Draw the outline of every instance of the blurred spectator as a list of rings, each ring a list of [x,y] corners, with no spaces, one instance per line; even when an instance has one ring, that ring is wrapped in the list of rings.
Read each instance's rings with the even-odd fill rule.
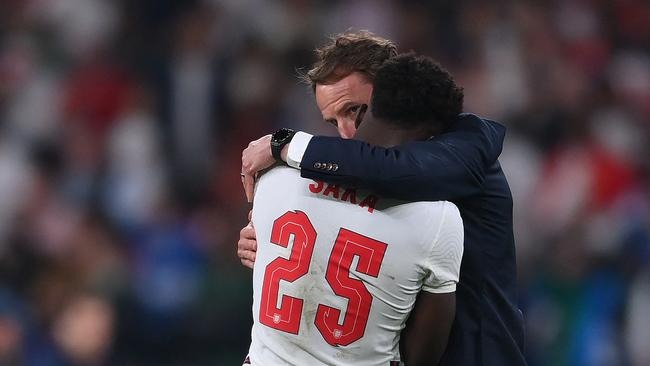
[[[100,298],[88,295],[80,295],[79,297],[72,299],[55,322],[53,331],[55,340],[73,364],[82,365],[109,365],[115,362],[110,360],[110,350],[113,340],[115,316],[112,307]]]
[[[650,306],[650,277],[648,273],[644,271],[632,285],[629,304],[629,310],[626,321],[626,344],[630,352],[630,357],[633,365],[645,365],[650,363],[650,350],[647,345],[647,341],[650,336],[650,317],[647,316],[647,310]]]
[[[142,225],[152,218],[156,207],[165,195],[169,193],[165,191],[167,176],[163,158],[160,135],[153,109],[153,98],[147,90],[141,87],[132,89],[125,109],[118,119],[108,138],[107,148],[104,204],[108,213],[115,222],[126,228]]]
[[[199,202],[204,194],[216,165],[215,156],[218,148],[219,136],[225,132],[227,107],[224,86],[226,76],[223,57],[219,52],[220,45],[215,42],[214,26],[219,17],[216,10],[207,6],[198,6],[189,9],[181,14],[174,25],[175,32],[170,39],[172,45],[168,57],[157,65],[160,69],[157,82],[159,86],[159,103],[168,158],[170,159],[175,186],[186,204],[193,205]]]
[[[4,289],[0,289],[0,363],[4,365],[29,365],[62,366],[66,364],[62,355],[56,348],[48,335],[42,333],[42,329],[34,325],[29,313],[26,304]]]
[[[8,302],[6,298],[3,298],[2,310],[0,313],[0,361],[3,364],[19,364],[23,362],[23,346],[24,332],[20,323],[19,325],[19,319],[6,308],[12,306],[6,302]]]

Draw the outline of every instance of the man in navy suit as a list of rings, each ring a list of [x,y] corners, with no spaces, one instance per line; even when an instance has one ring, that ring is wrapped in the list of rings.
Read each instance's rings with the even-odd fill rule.
[[[515,249],[512,228],[512,198],[508,184],[497,159],[501,151],[506,128],[497,123],[471,114],[460,114],[449,130],[427,141],[410,143],[391,148],[383,148],[352,140],[358,122],[355,118],[360,107],[369,102],[376,70],[382,62],[398,54],[394,43],[367,33],[353,33],[336,36],[332,42],[317,50],[318,60],[305,77],[315,92],[317,103],[326,122],[335,126],[342,138],[314,136],[301,132],[288,132],[284,129],[250,143],[242,155],[242,176],[247,196],[251,196],[255,173],[279,161],[301,170],[301,177],[369,189],[383,195],[406,200],[450,200],[458,206],[464,223],[465,239],[460,281],[457,288],[457,310],[448,345],[439,365],[525,365],[523,318],[517,306]],[[241,231],[237,252],[243,264],[253,267],[256,246],[253,227],[251,223]],[[440,103],[447,103],[450,96],[440,95]]]

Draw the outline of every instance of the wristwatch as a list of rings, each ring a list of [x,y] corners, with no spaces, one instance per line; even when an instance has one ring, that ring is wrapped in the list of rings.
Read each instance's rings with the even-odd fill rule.
[[[272,155],[277,162],[284,163],[281,157],[281,152],[284,146],[291,142],[292,138],[297,133],[293,129],[283,128],[272,134],[271,141],[271,149]]]

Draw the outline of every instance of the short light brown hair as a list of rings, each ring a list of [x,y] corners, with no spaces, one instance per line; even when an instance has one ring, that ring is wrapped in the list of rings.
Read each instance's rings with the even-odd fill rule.
[[[330,42],[315,50],[317,59],[310,70],[306,73],[301,75],[301,79],[311,86],[314,91],[317,84],[326,84],[333,83],[354,72],[360,72],[369,82],[373,82],[377,71],[383,62],[397,55],[397,46],[392,41],[379,37],[368,31],[341,33],[330,38]]]

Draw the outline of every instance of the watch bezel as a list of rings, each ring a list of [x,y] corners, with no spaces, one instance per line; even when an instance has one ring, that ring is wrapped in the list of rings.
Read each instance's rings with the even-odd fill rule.
[[[287,128],[281,128],[272,134],[271,141],[271,147],[272,155],[275,159],[275,160],[279,162],[283,162],[281,158],[281,151],[284,146],[291,141],[296,132],[294,130]]]

